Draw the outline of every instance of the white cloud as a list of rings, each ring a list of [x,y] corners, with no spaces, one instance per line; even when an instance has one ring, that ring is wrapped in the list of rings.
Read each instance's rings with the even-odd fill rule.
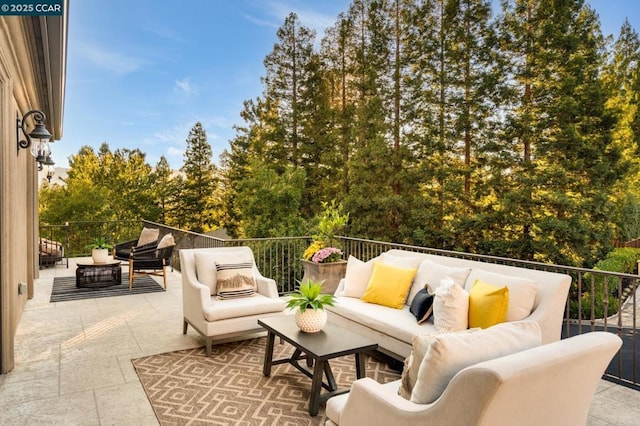
[[[174,91],[182,94],[189,95],[194,95],[198,93],[197,87],[196,87],[191,83],[189,78],[185,78],[176,81],[175,84]]]
[[[278,28],[280,24],[277,23],[273,21],[270,21],[258,18],[255,17],[247,14],[242,15],[249,21],[259,26],[264,26],[272,28]]]
[[[184,150],[173,147],[169,147],[167,150],[167,155],[172,157],[183,156],[184,152]]]
[[[279,1],[270,1],[265,4],[266,11],[274,18],[278,20],[276,27],[280,27],[284,21],[284,20],[291,12],[295,12],[300,21],[300,24],[311,29],[315,30],[318,38],[321,37],[325,29],[335,23],[336,17],[325,14],[316,10],[308,9],[302,9],[294,4],[289,4]]]
[[[84,58],[98,68],[120,75],[128,74],[136,71],[142,67],[150,63],[145,59],[126,55],[122,53],[109,50],[99,45],[83,42],[78,43],[78,52],[80,56]]]
[[[164,26],[156,22],[149,24],[143,28],[150,33],[158,37],[168,40],[183,43],[187,41],[175,31],[169,27]]]

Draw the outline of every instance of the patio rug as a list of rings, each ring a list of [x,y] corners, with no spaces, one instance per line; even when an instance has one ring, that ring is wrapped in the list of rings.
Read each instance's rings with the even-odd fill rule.
[[[325,420],[324,404],[320,406],[318,416],[309,417],[308,408],[311,380],[289,364],[273,365],[270,377],[264,377],[262,373],[266,337],[236,342],[214,345],[211,357],[206,357],[204,347],[155,355],[131,360],[160,424],[165,425],[322,425]],[[348,388],[355,379],[355,361],[353,355],[330,360],[330,364],[339,389]],[[400,374],[388,367],[386,363],[366,355],[366,375],[383,384],[398,379]],[[286,343],[280,345],[276,339],[274,359],[282,358],[292,354],[294,348]]]
[[[128,273],[122,273],[121,279],[121,283],[117,285],[99,288],[76,288],[76,276],[66,277],[58,277],[54,278],[50,302],[57,302],[116,296],[157,292],[164,292],[164,288],[149,276],[136,277],[131,291],[129,289],[128,280],[129,278]]]

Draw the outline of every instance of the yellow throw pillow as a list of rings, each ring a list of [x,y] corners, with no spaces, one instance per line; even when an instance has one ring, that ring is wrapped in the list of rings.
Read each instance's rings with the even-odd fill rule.
[[[408,293],[417,270],[397,267],[377,262],[373,266],[373,270],[369,282],[361,300],[368,302],[398,309],[402,309],[405,303]]]
[[[509,302],[509,290],[507,286],[499,287],[488,284],[478,279],[474,283],[469,294],[469,327],[480,327],[484,329],[505,321]]]

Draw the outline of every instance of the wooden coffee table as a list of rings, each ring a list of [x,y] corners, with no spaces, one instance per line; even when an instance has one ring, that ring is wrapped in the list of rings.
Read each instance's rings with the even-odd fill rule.
[[[288,363],[312,379],[311,392],[309,403],[309,414],[313,416],[317,415],[320,404],[333,396],[350,391],[348,389],[338,390],[328,360],[335,358],[353,354],[355,356],[356,374],[358,379],[365,377],[365,368],[364,353],[378,349],[378,344],[368,339],[343,328],[337,327],[329,322],[322,331],[315,333],[307,333],[300,331],[296,324],[293,316],[283,316],[259,319],[257,323],[268,331],[268,336],[263,369],[263,376],[270,376],[272,365]],[[273,360],[274,341],[276,336],[284,340],[296,348],[291,357],[277,360]],[[306,359],[306,368],[298,362]],[[329,392],[320,394],[323,387]],[[325,376],[326,382],[322,381]]]

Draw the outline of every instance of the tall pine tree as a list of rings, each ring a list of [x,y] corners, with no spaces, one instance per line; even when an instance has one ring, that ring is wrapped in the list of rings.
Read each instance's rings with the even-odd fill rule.
[[[182,226],[189,231],[198,232],[207,232],[219,226],[220,205],[215,202],[218,190],[218,183],[217,168],[212,161],[213,151],[207,140],[206,133],[201,123],[197,122],[190,131],[186,141],[186,148],[184,156],[184,162],[181,170],[184,174],[184,182],[180,193],[182,214]]]

